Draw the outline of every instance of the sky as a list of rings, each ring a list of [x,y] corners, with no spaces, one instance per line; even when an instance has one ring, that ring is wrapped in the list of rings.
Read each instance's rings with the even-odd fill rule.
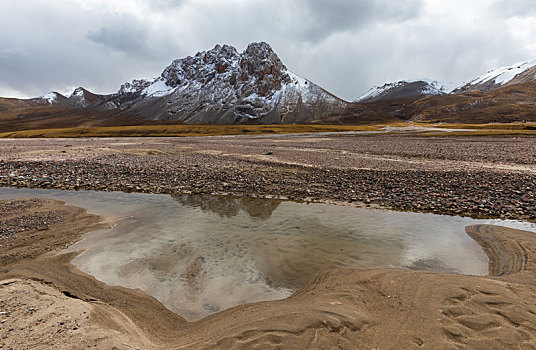
[[[230,44],[242,52],[250,42],[263,41],[268,42],[290,70],[347,100],[354,100],[373,86],[392,81],[424,78],[454,82],[468,81],[492,69],[536,57],[536,4],[531,0],[239,0],[0,0],[0,97],[30,97],[43,95],[52,90],[67,94],[80,85],[95,93],[115,93],[123,83],[135,79],[157,77],[172,60],[213,48],[217,44]]]

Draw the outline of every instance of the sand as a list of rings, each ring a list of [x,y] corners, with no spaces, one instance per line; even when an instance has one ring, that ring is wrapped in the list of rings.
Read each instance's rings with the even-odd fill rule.
[[[536,349],[536,235],[528,232],[487,225],[469,226],[466,232],[480,243],[490,258],[490,276],[484,277],[432,273],[400,269],[382,269],[368,270],[340,269],[323,272],[313,277],[306,287],[284,300],[243,305],[218,313],[191,324],[166,309],[156,300],[140,291],[108,286],[77,270],[69,261],[77,254],[54,255],[60,248],[79,239],[83,233],[99,227],[99,218],[86,214],[84,210],[55,201],[30,202],[24,210],[2,211],[0,230],[6,228],[4,212],[12,219],[37,210],[41,216],[46,212],[63,213],[60,220],[44,229],[39,226],[10,234],[11,244],[4,244],[8,239],[1,239],[0,258],[11,257],[0,273],[0,349],[46,349],[51,348],[74,349],[90,348],[111,349],[454,349]],[[24,253],[36,232],[41,234],[51,249],[29,254]],[[14,243],[17,247],[17,254],[13,255]]]

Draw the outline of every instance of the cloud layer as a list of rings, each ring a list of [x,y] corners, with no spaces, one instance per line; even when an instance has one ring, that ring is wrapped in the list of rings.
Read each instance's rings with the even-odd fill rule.
[[[384,0],[131,0],[2,0],[0,7],[0,96],[36,97],[54,89],[66,93],[80,85],[98,93],[115,92],[123,82],[138,78],[156,77],[172,60],[211,48],[218,43],[232,44],[242,51],[251,41],[269,42],[290,70],[315,82],[341,97],[352,100],[374,85],[401,79],[429,78],[462,82],[502,65],[508,65],[520,60],[536,58],[536,6],[529,0],[485,0],[465,1],[408,0],[403,2]]]

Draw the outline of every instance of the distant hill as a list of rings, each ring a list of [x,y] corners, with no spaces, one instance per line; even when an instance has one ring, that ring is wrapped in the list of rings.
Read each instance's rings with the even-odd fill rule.
[[[365,104],[376,111],[386,113],[390,116],[405,120],[433,122],[494,123],[501,123],[531,121],[536,121],[536,60],[522,62],[492,70],[466,83],[461,84],[445,83],[425,79],[419,80],[409,80],[387,83],[382,86],[373,88],[358,98],[356,102]]]

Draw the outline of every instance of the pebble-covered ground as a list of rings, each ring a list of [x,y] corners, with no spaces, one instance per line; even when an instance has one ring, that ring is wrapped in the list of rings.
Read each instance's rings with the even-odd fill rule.
[[[536,221],[536,139],[527,137],[426,137],[415,135],[355,135],[277,136],[260,136],[184,138],[39,139],[0,140],[0,186],[76,189],[111,190],[160,193],[194,193],[266,196],[281,196],[293,199],[351,202],[358,204],[377,205],[397,210],[420,211],[478,217],[493,217]]]
[[[37,199],[31,199],[27,200],[17,200],[0,202],[0,239],[7,239],[19,232],[38,230],[46,230],[50,225],[54,225],[65,221],[65,213],[61,211],[41,212],[33,210],[26,215],[20,215],[21,212],[33,207],[34,209],[43,205],[44,201]]]

